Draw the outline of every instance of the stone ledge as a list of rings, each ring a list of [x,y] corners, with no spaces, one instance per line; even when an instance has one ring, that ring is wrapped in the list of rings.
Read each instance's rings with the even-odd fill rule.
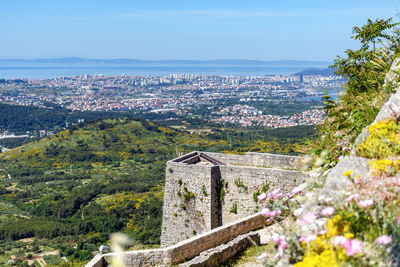
[[[122,260],[126,267],[141,266],[166,266],[178,264],[192,259],[197,256],[202,252],[228,242],[240,235],[246,234],[252,231],[257,230],[263,227],[267,224],[267,220],[265,216],[259,214],[255,214],[214,229],[171,246],[165,248],[145,250],[132,251],[121,253],[117,253],[99,254],[88,263],[85,267],[103,267],[107,266],[113,256],[118,256],[122,258]]]
[[[218,266],[218,264],[225,262],[229,259],[233,257],[247,248],[251,246],[260,244],[260,235],[256,232],[251,232],[245,235],[241,235],[229,242],[203,252],[198,256],[187,262],[177,265],[180,267],[187,267],[191,266],[195,267],[208,266]]]

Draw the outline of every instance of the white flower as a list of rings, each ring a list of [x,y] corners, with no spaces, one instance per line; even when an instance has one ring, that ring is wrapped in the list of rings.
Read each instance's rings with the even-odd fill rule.
[[[295,215],[293,216],[299,217],[302,213],[304,210],[304,208],[299,208],[295,210],[293,214]]]
[[[265,253],[263,253],[257,257],[257,261],[263,261],[266,257],[267,259],[267,253],[263,252]]]
[[[334,246],[343,245],[347,240],[348,239],[343,236],[336,236],[333,241]]]
[[[333,214],[335,210],[335,208],[333,207],[328,206],[330,207],[326,207],[321,210],[321,215],[325,216],[329,216]]]
[[[363,200],[358,203],[359,208],[360,207],[364,207],[362,208],[367,207],[368,207],[372,205],[373,205],[374,201],[373,199],[366,199],[368,200]]]
[[[301,221],[305,223],[312,224],[318,219],[316,218],[318,218],[316,213],[314,212],[310,212],[306,213],[302,218]]]
[[[317,236],[315,235],[309,235],[305,237],[301,237],[300,240],[302,242],[306,242],[304,243],[308,244],[313,241],[317,239]]]
[[[258,194],[257,198],[259,202],[260,202],[264,201],[267,197],[267,194],[265,193],[263,193],[259,195]]]

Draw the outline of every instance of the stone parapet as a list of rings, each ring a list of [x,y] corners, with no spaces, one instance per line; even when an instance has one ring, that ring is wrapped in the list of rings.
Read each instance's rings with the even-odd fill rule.
[[[113,257],[117,257],[122,260],[126,267],[141,266],[167,266],[174,265],[188,261],[199,255],[204,251],[225,244],[239,236],[261,228],[267,224],[267,220],[265,216],[259,214],[255,214],[239,220],[198,235],[168,247],[156,249],[132,251],[121,253],[115,253],[99,254],[95,256],[92,261],[87,264],[86,267],[107,267]],[[233,247],[229,246],[229,253],[234,255],[242,250],[245,245],[242,240],[239,245]],[[218,255],[214,258],[221,262],[225,258]]]
[[[301,157],[275,154],[265,153],[247,152],[243,155],[231,154],[216,153],[210,152],[203,152],[203,153],[228,165],[250,166],[257,167],[270,168],[285,169],[289,169],[298,170],[301,164]]]
[[[216,247],[203,252],[198,256],[187,262],[177,265],[180,267],[192,267],[213,266],[217,266],[221,263],[225,262],[230,259],[236,255],[240,252],[251,246],[260,245],[260,235],[256,232],[251,232],[244,235],[239,236],[225,244],[220,245]]]

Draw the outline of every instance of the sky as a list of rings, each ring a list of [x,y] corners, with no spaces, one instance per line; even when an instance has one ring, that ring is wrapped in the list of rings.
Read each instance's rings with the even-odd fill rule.
[[[400,0],[239,0],[159,0],[94,0],[1,0],[0,11],[0,59],[19,58],[43,58],[66,57],[151,59],[244,59],[267,60],[306,60],[331,61],[349,48],[357,48],[358,42],[350,38],[353,26],[362,26],[369,19],[393,17],[395,21],[399,21],[397,8],[400,8]]]

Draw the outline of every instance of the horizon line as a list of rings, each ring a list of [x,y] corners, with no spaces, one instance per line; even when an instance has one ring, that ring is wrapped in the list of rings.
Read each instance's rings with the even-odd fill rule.
[[[71,56],[62,56],[58,57],[9,57],[11,58],[0,57],[0,61],[7,60],[9,61],[14,60],[23,60],[27,61],[36,60],[50,60],[73,59],[96,60],[126,60],[149,61],[231,61],[235,60],[240,61],[252,61],[267,62],[290,61],[297,61],[318,62],[325,63],[332,62],[332,60],[323,60],[301,59],[277,59],[273,60],[259,59],[237,58],[221,58],[199,59],[194,58],[190,59],[181,59],[177,58],[163,59],[144,59],[125,57],[106,58]]]

